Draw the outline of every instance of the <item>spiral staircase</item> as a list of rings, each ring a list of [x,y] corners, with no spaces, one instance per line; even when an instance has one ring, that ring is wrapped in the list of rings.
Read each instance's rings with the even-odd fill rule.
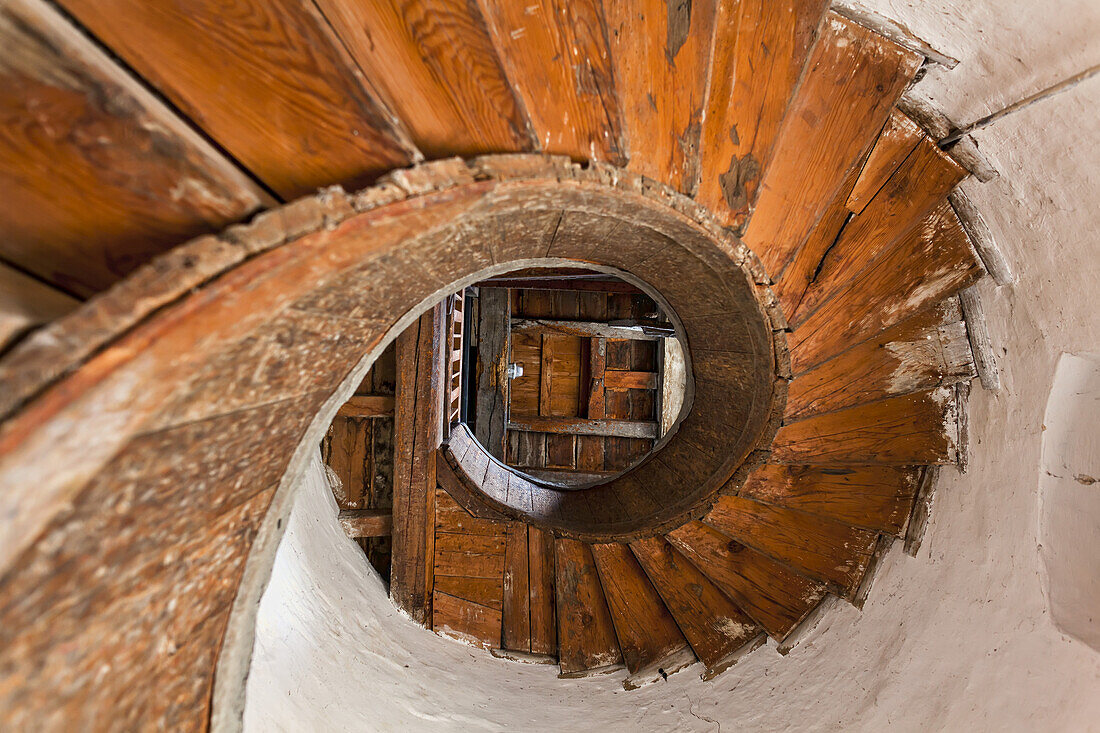
[[[262,589],[303,458],[383,348],[443,294],[485,275],[547,262],[581,262],[628,274],[664,297],[681,323],[694,369],[694,406],[671,441],[632,472],[589,490],[557,493],[493,461],[457,422],[444,443],[428,441],[429,483],[394,499],[394,602],[423,624],[515,658],[556,662],[565,678],[625,668],[627,688],[666,676],[698,660],[711,678],[770,638],[786,651],[830,598],[861,605],[878,558],[894,540],[917,544],[936,466],[965,462],[965,400],[975,364],[958,295],[986,272],[949,197],[968,172],[919,125],[902,96],[927,59],[830,9],[820,0],[660,3],[285,0],[177,3],[128,0],[11,0],[0,8],[7,138],[3,143],[5,261],[42,285],[88,302],[11,345],[0,360],[0,470],[5,533],[0,560],[0,711],[13,730],[33,720],[114,728],[154,720],[167,727],[204,727],[247,670],[250,610]]]

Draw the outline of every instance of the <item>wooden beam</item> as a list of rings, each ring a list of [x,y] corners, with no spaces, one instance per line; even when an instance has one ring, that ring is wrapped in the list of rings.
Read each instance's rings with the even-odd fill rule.
[[[345,533],[351,538],[386,537],[392,535],[392,512],[388,510],[379,510],[367,509],[365,510],[344,510],[339,513],[338,519]]]
[[[391,395],[354,395],[343,405],[339,409],[337,415],[343,417],[370,418],[391,417],[394,413],[395,397]]]
[[[509,407],[510,382],[507,375],[510,349],[510,311],[509,292],[506,288],[486,287],[479,291],[477,343],[478,350],[477,365],[477,390],[475,420],[475,434],[479,442],[498,460],[504,460],[505,438]]]
[[[619,324],[613,325],[597,322],[543,319],[528,319],[519,318],[511,320],[511,330],[516,331],[531,331],[584,337],[635,340],[657,340],[673,335],[660,327],[634,322],[624,325]]]
[[[653,439],[657,438],[658,424],[652,421],[636,421],[605,418],[599,419],[589,419],[574,417],[514,416],[509,420],[508,429],[518,431],[552,433],[567,433],[579,435],[596,435],[616,437]]]
[[[504,277],[482,281],[474,284],[479,287],[567,291],[638,294],[645,294],[643,290],[628,282],[616,279],[594,279],[585,277],[567,276],[566,277],[522,278]]]
[[[589,361],[589,386],[587,408],[587,418],[592,419],[601,419],[605,417],[606,404],[605,399],[605,381],[607,341],[603,338],[590,338]]]
[[[657,389],[657,372],[609,370],[605,372],[604,383],[606,389],[611,390],[644,389]]]
[[[434,571],[434,506],[436,483],[436,451],[442,439],[445,314],[440,302],[397,338],[397,364],[393,512],[394,516],[390,595],[394,603],[419,623],[427,625],[432,618],[431,605]]]
[[[46,283],[0,263],[0,351],[35,327],[71,312],[79,305],[79,301]]]

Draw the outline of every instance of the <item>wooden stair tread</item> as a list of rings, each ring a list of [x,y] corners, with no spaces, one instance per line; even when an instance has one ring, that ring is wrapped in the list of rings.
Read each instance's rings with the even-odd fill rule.
[[[887,120],[867,158],[851,191],[846,200],[846,206],[853,214],[860,214],[902,163],[916,147],[924,135],[919,126],[900,110],[894,109]]]
[[[725,662],[760,634],[760,628],[709,580],[703,573],[684,557],[665,539],[657,537],[637,540],[630,547],[694,651],[710,673],[723,671]]]
[[[655,675],[658,669],[688,648],[688,644],[671,614],[627,545],[617,543],[597,544],[591,547],[624,662],[629,672],[634,676]],[[670,674],[677,669],[664,668],[663,673]],[[693,654],[688,661],[695,660]]]
[[[556,608],[558,623],[559,664],[562,675],[577,675],[620,665],[623,661],[611,616],[589,545],[572,539],[558,538],[555,542],[556,568],[555,572]]]

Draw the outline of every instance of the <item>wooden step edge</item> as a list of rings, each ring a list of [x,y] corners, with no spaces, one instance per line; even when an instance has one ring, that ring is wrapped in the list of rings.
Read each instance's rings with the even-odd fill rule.
[[[863,531],[883,534],[897,538],[904,537],[906,523],[908,519],[908,514],[903,521],[901,529],[896,533],[882,527],[854,523],[823,514],[798,507],[742,493],[739,488],[737,492],[721,493],[720,496],[736,496],[756,502],[763,505],[798,513],[811,518],[844,525]],[[876,466],[882,464],[848,464],[854,466]],[[828,464],[822,468],[835,468],[838,464]],[[812,466],[815,464],[798,464]],[[896,467],[890,464],[891,468]]]
[[[502,648],[490,648],[488,651],[493,657],[523,664],[546,665],[557,665],[558,661],[557,657],[553,655],[519,651]]]
[[[883,532],[878,535],[874,549],[866,567],[862,579],[849,600],[857,609],[862,610],[873,584],[879,565],[896,540],[901,538]]]
[[[745,644],[732,652],[716,664],[711,668],[705,670],[701,676],[701,680],[708,681],[720,675],[746,656],[767,642],[768,636],[766,632],[762,631]]]
[[[814,631],[823,619],[835,610],[843,601],[839,596],[828,594],[808,613],[781,639],[777,640],[777,651],[784,656],[801,643]]]
[[[622,683],[625,690],[630,691],[661,680],[665,680],[669,676],[693,664],[698,660],[690,645],[686,644],[671,652],[661,659],[625,678]]]
[[[620,662],[602,666],[595,667],[583,670],[579,670],[565,673],[559,672],[558,679],[578,679],[613,673],[621,670],[625,670],[625,664]]]

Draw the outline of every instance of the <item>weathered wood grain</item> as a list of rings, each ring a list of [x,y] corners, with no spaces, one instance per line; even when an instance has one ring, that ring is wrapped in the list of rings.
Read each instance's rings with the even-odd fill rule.
[[[342,417],[366,418],[387,417],[394,415],[394,395],[353,395],[345,404],[340,407],[337,414]]]
[[[589,340],[589,352],[588,375],[589,379],[586,412],[586,417],[590,419],[603,419],[606,415],[605,386],[606,361],[607,355],[607,339],[597,337]],[[600,442],[601,456],[599,460],[599,466],[595,466],[596,461],[592,459],[585,460],[586,467],[602,468],[602,442]],[[592,451],[592,440],[586,444],[582,442],[582,446]]]
[[[667,539],[759,625],[777,640],[781,640],[797,626],[825,595],[824,587],[760,553],[731,539],[714,528],[699,522],[690,522],[669,533]]]
[[[51,285],[0,262],[0,353],[6,349],[35,327],[65,315],[80,305],[78,300]]]
[[[922,139],[870,204],[846,226],[818,267],[817,275],[807,289],[792,324],[796,328],[810,316],[818,306],[905,238],[941,236],[940,230],[949,224],[965,237],[965,232],[946,199],[948,193],[965,175],[965,170],[943,153],[929,139]]]
[[[961,226],[945,201],[919,226],[861,273],[848,281],[841,292],[829,299],[803,320],[788,337],[793,371],[798,374],[926,308],[977,281],[985,273]]]
[[[606,323],[542,318],[521,318],[512,320],[511,327],[514,332],[525,332],[529,331],[542,333],[549,332],[566,335],[596,338],[628,340],[658,340],[662,336],[643,332],[639,325],[610,325]]]
[[[558,649],[555,586],[555,541],[553,535],[534,526],[528,526],[528,553],[530,629],[530,652],[537,654],[556,654]]]
[[[912,506],[920,472],[916,467],[873,466],[821,467],[766,464],[750,474],[738,494],[758,501],[781,506],[828,518],[867,530],[886,532],[897,537],[903,531]]]
[[[506,288],[486,287],[479,290],[477,345],[478,351],[476,371],[478,383],[476,401],[475,426],[477,439],[497,460],[504,460],[504,445],[509,406],[509,381],[507,374],[510,354],[509,349],[510,338],[509,323],[509,292]]]
[[[786,508],[765,504],[740,496],[724,496],[719,499],[703,521],[731,538],[789,566],[804,575],[824,583],[849,598],[857,589],[870,560],[876,541],[876,533]]]
[[[592,419],[569,417],[531,417],[512,415],[508,424],[509,430],[549,433],[570,433],[580,435],[596,435],[635,438],[653,439],[657,437],[657,423],[650,420],[626,420],[610,418]]]
[[[506,541],[504,535],[465,534],[437,532],[435,535],[434,570],[435,575],[495,579],[499,582],[503,575],[505,559],[504,557]]]
[[[437,575],[434,580],[434,592],[442,593],[483,606],[496,610],[503,610],[503,587],[500,578],[493,577],[489,578]]]
[[[760,633],[760,628],[691,563],[663,538],[655,537],[634,541],[630,547],[695,653],[711,674],[723,671],[731,657]]]
[[[556,571],[555,575],[556,609],[558,624],[559,663],[562,676],[578,675],[623,663],[611,616],[589,545],[572,539],[558,538],[555,543]]]
[[[330,455],[328,464],[340,481],[340,485],[336,491],[337,502],[342,509],[357,509],[362,507],[372,470],[370,455],[371,424],[369,420],[360,420],[337,416],[333,421],[331,428]]]
[[[432,618],[430,611],[432,577],[438,558],[433,562],[435,534],[432,525],[436,484],[436,450],[441,441],[442,413],[444,315],[441,303],[425,313],[397,338],[397,373],[395,431],[395,449],[392,552],[390,599],[415,620],[425,624]]]
[[[504,648],[518,651],[531,652],[530,555],[528,544],[528,529],[526,524],[519,522],[509,523],[506,539],[503,584],[503,619],[502,642]]]
[[[645,0],[641,2],[604,2],[608,19],[610,47],[617,92],[622,104],[623,124],[630,155],[627,167],[692,196],[698,184],[700,172],[698,148],[713,44],[716,0],[701,0],[694,2],[666,2],[662,0]]]
[[[958,457],[959,443],[958,408],[953,387],[942,387],[931,390],[909,394],[807,418],[785,425],[779,429],[772,447],[772,461],[785,464],[840,465],[866,464],[901,465],[956,463]]]
[[[83,298],[105,289],[158,254],[194,236],[223,227],[272,202],[271,198],[46,3],[38,0],[12,0],[0,8],[0,44],[4,49],[4,62],[0,72],[0,117],[4,131],[0,139],[0,218],[4,234],[0,243],[0,256],[67,293]]]
[[[605,373],[604,383],[607,390],[624,390],[631,389],[652,390],[657,388],[657,373],[645,371],[631,371],[609,370]]]
[[[976,375],[974,361],[957,298],[951,298],[924,310],[862,343],[802,374],[792,381],[788,389],[785,417],[788,421],[938,386],[968,380]]]
[[[757,196],[761,178],[770,162],[779,130],[828,4],[822,0],[719,0],[716,15],[715,34],[706,109],[700,143],[701,172],[698,200],[713,211],[726,225],[740,227],[745,223]]]
[[[802,245],[852,169],[861,162],[886,121],[890,111],[923,59],[872,31],[831,13],[808,63],[805,76],[782,127],[773,159],[764,176],[757,205],[742,240],[760,256],[769,273],[781,273]]]
[[[182,4],[152,3],[141,0],[65,0],[62,5],[211,137],[282,197],[295,198],[336,182],[355,189],[388,170],[406,165],[416,157],[415,150],[374,96],[364,88],[356,66],[316,7],[300,0],[243,0],[229,7],[217,0],[195,0]]]
[[[607,23],[599,0],[535,0],[527,4],[504,0],[479,0],[504,69],[512,86],[524,103],[542,152],[567,155],[577,160],[593,159],[619,164],[625,163],[622,116],[616,91],[608,44]]]
[[[637,676],[663,668],[665,673],[670,674],[677,670],[664,667],[671,657],[682,657],[688,645],[673,617],[626,544],[592,544],[591,549],[611,615],[624,662],[629,672]]]
[[[845,204],[852,213],[860,214],[869,202],[915,148],[924,135],[920,127],[901,111],[896,109],[892,111],[860,171],[858,178]]]
[[[452,636],[488,649],[498,648],[500,643],[501,621],[501,611],[437,591],[434,591],[432,602],[432,629],[439,633]]]
[[[348,0],[318,0],[319,6],[366,75],[372,87],[405,124],[414,143],[429,158],[496,152],[516,152],[533,149],[534,139],[526,117],[508,83],[477,4],[461,0],[356,2]]]
[[[452,532],[466,534],[498,535],[504,532],[503,523],[473,516],[455,501],[446,491],[440,489],[436,491],[435,506],[435,523],[436,532]]]
[[[358,510],[344,510],[339,513],[338,520],[345,533],[351,538],[355,539],[360,538],[383,537],[392,535],[392,510],[366,509]]]

